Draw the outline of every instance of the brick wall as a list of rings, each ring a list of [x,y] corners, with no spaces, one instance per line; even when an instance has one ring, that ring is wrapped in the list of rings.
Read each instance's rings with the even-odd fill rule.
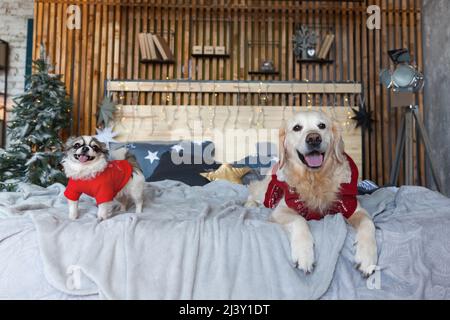
[[[33,8],[34,4],[33,0],[0,0],[0,39],[7,41],[10,47],[8,83],[8,97],[9,95],[7,110],[10,110],[12,103],[11,98],[16,95],[22,93],[24,89],[24,82],[26,59],[27,20],[33,17]],[[3,91],[4,86],[3,75],[3,71],[0,71],[0,91]],[[2,111],[0,117],[2,117]]]

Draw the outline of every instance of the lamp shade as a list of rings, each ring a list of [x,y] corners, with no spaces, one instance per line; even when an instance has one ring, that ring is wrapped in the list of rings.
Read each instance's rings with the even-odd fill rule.
[[[396,69],[392,75],[392,80],[396,87],[402,88],[406,88],[412,85],[417,74],[417,72],[412,66],[408,65],[399,65]]]
[[[392,73],[390,69],[385,69],[380,72],[380,81],[382,85],[389,89],[391,88],[397,92],[415,92],[419,91],[423,88],[424,82],[424,78],[422,74],[412,66],[408,64],[399,64]]]

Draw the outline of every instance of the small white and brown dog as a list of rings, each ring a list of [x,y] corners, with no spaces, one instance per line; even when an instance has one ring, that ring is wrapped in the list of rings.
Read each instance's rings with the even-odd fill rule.
[[[366,210],[361,207],[356,197],[357,189],[358,170],[354,162],[344,151],[344,143],[337,123],[324,113],[315,111],[304,111],[297,114],[285,123],[284,127],[280,129],[280,161],[272,170],[272,175],[268,175],[263,181],[251,184],[249,188],[250,194],[247,205],[263,204],[267,207],[274,209],[271,216],[271,220],[284,226],[289,233],[291,246],[291,256],[298,267],[306,272],[312,271],[314,263],[314,240],[306,221],[312,219],[320,219],[327,214],[342,213],[348,223],[356,229],[356,248],[355,261],[360,271],[365,275],[370,275],[375,269],[377,261],[377,249],[374,224]]]
[[[136,213],[142,213],[144,185],[145,180],[143,174],[134,158],[127,154],[123,160],[116,160],[108,161],[108,150],[105,144],[94,137],[88,136],[81,136],[74,138],[69,138],[66,143],[65,152],[65,156],[62,161],[65,173],[69,180],[68,184],[64,193],[68,200],[69,208],[69,217],[72,219],[77,219],[79,215],[78,208],[78,200],[82,193],[86,194],[96,199],[98,207],[97,216],[100,221],[109,218],[113,213],[113,200],[116,199],[120,204],[120,210],[125,211],[127,206],[128,200],[132,199],[136,207]]]

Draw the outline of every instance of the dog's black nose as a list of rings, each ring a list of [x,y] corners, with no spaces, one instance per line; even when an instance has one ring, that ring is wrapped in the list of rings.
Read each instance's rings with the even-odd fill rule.
[[[316,133],[309,133],[306,138],[306,142],[309,146],[313,147],[317,147],[321,144],[322,140],[320,134]]]
[[[81,151],[84,153],[90,152],[89,151],[89,147],[85,146],[84,146]]]

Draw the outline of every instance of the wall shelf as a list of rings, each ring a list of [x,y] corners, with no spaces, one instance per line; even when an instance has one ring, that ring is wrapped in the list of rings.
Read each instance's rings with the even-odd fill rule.
[[[192,51],[194,46],[199,46],[203,47],[207,46],[218,47],[225,47],[224,54],[206,53],[191,53],[191,57],[199,59],[208,59],[212,58],[217,59],[225,59],[230,57],[229,52],[233,52],[233,47],[231,27],[232,20],[227,17],[222,18],[209,15],[203,16],[204,15],[196,16],[189,16],[190,33],[189,31],[189,43],[191,43],[191,49]],[[204,37],[197,39],[195,35],[199,32],[207,32],[203,29],[205,25],[216,25],[216,34],[203,34]]]
[[[262,64],[267,61],[271,61],[274,68],[278,68],[279,61],[276,57],[281,56],[281,41],[267,41],[265,40],[261,41],[257,40],[257,41],[252,40],[247,42],[247,46],[248,54],[247,63],[249,71],[248,72],[249,75],[258,76],[268,76],[270,75],[275,76],[279,74],[279,71],[275,71],[277,70],[267,72],[260,69]]]
[[[297,62],[304,63],[309,63],[326,64],[331,64],[335,61],[327,59],[312,58],[310,59],[297,59]]]
[[[344,82],[327,83],[323,82],[277,81],[226,81],[196,80],[111,80],[106,82],[106,91],[111,92],[183,92],[187,93],[191,92],[200,93],[260,93],[261,91],[269,93],[283,93],[290,94],[294,92],[298,94],[301,93],[317,93],[324,94],[328,93],[345,94],[359,94],[363,91],[360,83]]]
[[[229,58],[230,56],[230,54],[191,54],[192,57],[197,58]]]
[[[176,62],[173,60],[163,60],[145,59],[141,59],[140,62],[146,64],[173,64]]]
[[[248,74],[251,75],[279,75],[279,71],[249,71]]]

